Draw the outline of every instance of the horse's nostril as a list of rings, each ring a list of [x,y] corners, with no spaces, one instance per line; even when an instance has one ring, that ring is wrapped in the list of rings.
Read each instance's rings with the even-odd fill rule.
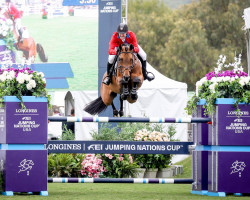
[[[125,76],[123,77],[125,81],[128,81],[130,77],[129,76]]]

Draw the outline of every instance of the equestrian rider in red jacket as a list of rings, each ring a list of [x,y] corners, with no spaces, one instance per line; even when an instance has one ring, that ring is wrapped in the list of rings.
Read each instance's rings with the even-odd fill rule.
[[[10,0],[6,0],[6,3],[9,15],[11,15],[14,22],[15,27],[17,30],[19,34],[19,40],[22,44],[23,40],[23,28],[21,22],[21,14],[18,10],[13,4],[13,3],[10,2]]]
[[[134,52],[138,54],[138,58],[141,60],[142,64],[142,70],[143,76],[145,80],[151,81],[155,78],[147,75],[146,64],[147,63],[146,59],[147,55],[146,54],[141,47],[137,44],[137,40],[135,34],[131,31],[128,30],[128,28],[127,24],[121,23],[120,23],[117,29],[117,32],[114,32],[109,43],[109,54],[107,66],[107,76],[103,81],[104,84],[108,85],[111,83],[112,77],[112,72],[111,70],[114,63],[114,60],[116,56],[119,45],[125,43],[132,44],[134,47]]]

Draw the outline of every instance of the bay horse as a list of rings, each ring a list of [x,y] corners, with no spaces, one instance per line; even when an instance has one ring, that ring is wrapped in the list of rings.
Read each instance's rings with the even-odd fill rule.
[[[96,99],[88,104],[84,109],[87,113],[94,115],[98,114],[105,110],[107,106],[111,105],[113,109],[113,116],[124,116],[123,107],[123,101],[126,100],[130,103],[136,102],[138,97],[137,91],[141,86],[144,80],[142,72],[142,68],[141,63],[134,51],[134,46],[131,44],[123,44],[119,46],[119,47],[117,56],[115,60],[117,60],[116,67],[112,75],[112,82],[108,85],[101,83],[100,96]],[[121,110],[117,111],[114,105],[113,101],[117,94],[120,94],[120,109]],[[107,72],[103,75],[103,79],[107,77]],[[114,61],[113,68],[115,64]]]
[[[38,43],[36,44],[33,38],[34,37],[31,37],[26,29],[24,30],[23,35],[23,40],[22,44],[19,40],[19,36],[18,32],[15,27],[14,24],[13,18],[11,17],[7,11],[2,15],[4,15],[6,19],[11,19],[13,22],[13,33],[15,38],[17,42],[15,46],[16,46],[16,49],[23,52],[23,57],[25,61],[25,63],[34,63],[36,57],[36,53],[38,53],[39,57],[43,63],[48,61],[47,55],[46,57],[45,52],[41,44]]]

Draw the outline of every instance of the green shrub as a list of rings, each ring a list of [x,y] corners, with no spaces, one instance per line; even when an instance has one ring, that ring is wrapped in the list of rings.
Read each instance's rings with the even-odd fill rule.
[[[84,154],[49,154],[48,159],[48,176],[51,177],[80,177],[81,175],[80,171],[81,169],[81,163],[84,157]]]
[[[132,156],[129,154],[101,154],[102,158],[102,162],[105,169],[104,173],[103,171],[103,175],[104,177],[115,178],[122,178],[135,177],[137,173],[138,173],[136,169],[139,168],[139,167],[135,161],[134,163]]]

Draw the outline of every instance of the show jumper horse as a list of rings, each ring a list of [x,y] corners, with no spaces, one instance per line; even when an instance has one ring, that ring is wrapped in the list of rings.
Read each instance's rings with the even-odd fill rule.
[[[112,82],[108,85],[101,83],[100,96],[96,99],[88,104],[84,109],[87,112],[93,115],[99,114],[107,108],[107,106],[111,105],[113,109],[113,116],[124,116],[123,107],[123,100],[127,100],[129,103],[133,103],[137,101],[138,96],[137,91],[141,86],[143,82],[144,78],[143,77],[141,63],[137,56],[134,52],[134,46],[131,44],[123,44],[119,46],[118,52],[116,59],[118,63],[114,62],[113,67],[116,63],[116,67],[113,71],[112,78]],[[117,111],[113,103],[113,101],[117,94],[120,94],[120,109],[121,110]],[[107,76],[107,72],[103,75],[103,80]]]
[[[25,63],[34,63],[36,56],[36,52],[38,52],[39,58],[40,58],[42,62],[47,62],[48,60],[47,56],[46,56],[43,48],[41,44],[38,43],[36,44],[33,38],[34,37],[31,37],[27,31],[28,30],[24,30],[23,37],[23,43],[19,42],[19,35],[17,31],[14,26],[14,21],[13,23],[13,31],[14,37],[15,37],[17,42],[16,45],[16,49],[22,51],[23,53],[23,58],[25,59]],[[4,12],[3,16],[4,15],[6,19],[10,19],[13,21],[12,17],[10,16],[8,12]]]

